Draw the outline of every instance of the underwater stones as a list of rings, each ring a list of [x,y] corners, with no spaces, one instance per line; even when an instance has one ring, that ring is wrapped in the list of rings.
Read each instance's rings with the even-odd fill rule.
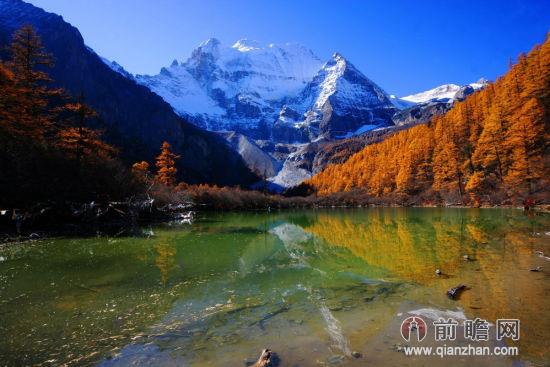
[[[341,355],[334,355],[330,357],[329,357],[327,361],[329,364],[330,365],[338,365],[342,364],[345,360],[345,356]]]
[[[455,300],[459,296],[462,291],[466,289],[466,286],[462,284],[460,284],[455,287],[452,288],[447,291],[447,296],[451,299]]]

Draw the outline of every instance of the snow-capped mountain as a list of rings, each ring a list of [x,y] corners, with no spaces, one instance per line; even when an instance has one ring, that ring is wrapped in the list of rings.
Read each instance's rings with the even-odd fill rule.
[[[455,101],[459,101],[463,100],[469,95],[480,89],[484,88],[488,83],[487,79],[481,78],[476,82],[461,86],[454,84],[446,84],[427,91],[399,98],[393,99],[394,104],[401,110],[394,114],[392,120],[395,125],[412,125],[429,121],[433,116],[442,114],[446,112],[451,108]]]
[[[262,45],[254,41],[243,39],[230,46],[225,46],[214,37],[200,44],[185,61],[175,60],[156,75],[135,75],[132,80],[149,88],[171,105],[176,113],[202,128],[220,133],[232,148],[236,150],[251,169],[267,177],[275,189],[296,185],[311,176],[316,155],[323,151],[322,145],[331,140],[349,138],[367,133],[373,130],[374,134],[393,126],[422,122],[449,109],[452,101],[463,97],[484,85],[484,81],[462,87],[450,84],[417,94],[400,98],[389,95],[340,54],[336,52],[324,63],[306,47],[295,43]],[[114,70],[124,75],[125,71],[114,62],[105,62]]]
[[[334,138],[342,137],[349,133],[368,126],[378,127],[386,126],[395,112],[395,108],[386,93],[357,69],[339,53],[335,53],[328,62],[324,64],[315,77],[298,96],[285,107],[285,120],[279,119],[276,123],[276,127],[281,123],[293,123],[295,127],[306,126],[312,141],[319,136]],[[297,112],[293,115],[299,117],[298,121],[288,121],[288,110]]]
[[[480,89],[487,85],[487,81],[482,78],[475,83],[471,83],[465,86],[461,86],[454,84],[445,84],[429,90],[415,94],[409,95],[399,99],[409,102],[416,103],[424,103],[432,101],[447,102],[454,100],[458,93],[470,87],[472,88],[472,92],[478,89]]]
[[[169,102],[177,113],[188,118],[194,123],[209,130],[220,131],[226,130],[253,131],[270,120],[275,121],[278,116],[281,101],[288,97],[297,95],[313,77],[323,63],[310,51],[301,45],[290,43],[282,45],[271,44],[262,48],[257,42],[244,39],[238,41],[231,47],[222,46],[219,40],[213,38],[202,43],[185,62],[173,61],[170,67],[162,68],[160,74],[154,76],[136,75],[137,82],[148,87]]]
[[[185,62],[175,61],[155,76],[137,75],[134,80],[148,87],[172,105],[175,111],[197,125],[212,131],[237,131],[255,139],[268,139],[286,143],[311,141],[321,137],[338,137],[367,125],[385,126],[391,123],[391,116],[396,110],[384,91],[371,81],[340,55],[336,54],[325,64],[307,48],[295,43],[263,46],[254,41],[244,39],[238,41],[231,47],[224,46],[216,39],[210,39],[201,44]]]

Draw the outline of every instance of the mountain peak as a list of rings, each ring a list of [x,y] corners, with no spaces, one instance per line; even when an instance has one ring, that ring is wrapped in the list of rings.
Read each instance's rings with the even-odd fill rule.
[[[419,93],[402,97],[400,98],[408,102],[419,103],[423,103],[434,100],[451,100],[460,89],[461,87],[455,84],[444,84],[429,90]]]
[[[246,52],[257,49],[260,49],[261,47],[260,43],[257,41],[244,38],[239,40],[231,47],[237,50],[242,52]]]
[[[482,77],[473,83],[468,84],[475,90],[483,88],[489,84],[489,82],[486,78]]]
[[[221,43],[218,39],[214,38],[209,38],[209,39],[199,44],[198,51],[199,49],[201,53],[206,53],[214,55],[218,54]]]
[[[348,65],[348,61],[339,53],[335,51],[331,57],[325,64],[324,69],[331,70],[334,74],[334,72],[338,73],[342,76]]]
[[[338,52],[334,52],[331,58],[336,61],[340,61],[341,60],[345,61],[345,59],[342,54],[341,54]]]
[[[208,48],[209,47],[216,47],[220,45],[222,43],[216,38],[212,37],[200,43],[199,46],[200,47]]]

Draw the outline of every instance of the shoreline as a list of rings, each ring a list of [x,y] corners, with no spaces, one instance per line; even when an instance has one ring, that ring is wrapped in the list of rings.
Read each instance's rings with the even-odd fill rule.
[[[30,225],[22,226],[21,234],[17,235],[15,223],[9,228],[4,220],[0,232],[0,248],[16,244],[20,244],[53,238],[66,237],[82,237],[105,236],[115,237],[122,236],[142,236],[140,229],[146,226],[169,224],[169,223],[192,224],[194,215],[202,213],[217,213],[222,212],[227,213],[231,212],[236,213],[257,213],[308,210],[321,210],[391,208],[432,209],[506,209],[521,210],[534,215],[550,215],[550,204],[536,205],[527,212],[523,207],[515,205],[499,205],[475,207],[464,205],[450,205],[446,206],[430,205],[391,205],[369,204],[367,205],[318,205],[294,207],[243,208],[237,209],[226,209],[222,210],[211,208],[198,209],[198,205],[186,208],[186,215],[192,216],[182,220],[182,213],[164,217],[140,218],[131,221],[115,220],[94,223],[73,221],[69,222],[60,221],[43,227]]]

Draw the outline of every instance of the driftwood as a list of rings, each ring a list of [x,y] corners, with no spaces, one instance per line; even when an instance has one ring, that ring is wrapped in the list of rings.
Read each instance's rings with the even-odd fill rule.
[[[256,363],[252,366],[255,367],[267,367],[272,366],[271,359],[273,352],[269,349],[264,349]]]
[[[447,296],[452,299],[456,299],[460,294],[462,291],[466,289],[466,286],[462,284],[461,284],[457,286],[449,289],[447,292]]]
[[[194,218],[194,213],[191,209],[193,204],[189,203],[170,204],[162,206],[156,205],[153,199],[149,198],[142,199],[130,198],[121,202],[97,202],[93,201],[88,203],[66,202],[49,202],[39,203],[27,209],[16,209],[0,208],[0,233],[10,233],[15,232],[18,236],[22,235],[23,231],[55,229],[57,232],[61,226],[68,231],[76,231],[95,233],[100,229],[111,231],[118,228],[126,229],[131,228],[136,228],[139,224],[164,221],[174,221],[191,224]]]

